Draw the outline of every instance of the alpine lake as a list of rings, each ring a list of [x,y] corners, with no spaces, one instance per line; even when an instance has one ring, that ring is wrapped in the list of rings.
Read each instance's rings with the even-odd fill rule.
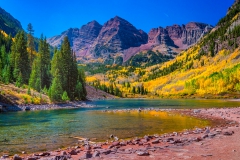
[[[11,154],[20,153],[25,150],[27,153],[53,150],[64,147],[73,146],[77,144],[79,138],[89,138],[93,141],[104,141],[108,140],[111,133],[121,139],[125,139],[137,137],[142,137],[145,135],[161,134],[182,131],[186,129],[200,128],[212,125],[210,121],[164,111],[153,111],[155,110],[138,112],[137,110],[131,111],[123,111],[126,109],[150,108],[157,109],[187,109],[210,108],[239,107],[240,103],[239,101],[218,100],[184,99],[173,99],[169,100],[165,99],[119,99],[115,100],[102,100],[86,102],[94,107],[90,108],[84,108],[68,109],[54,110],[36,111],[20,112],[0,113],[0,153],[6,153]],[[122,110],[120,111],[114,112],[117,110]]]

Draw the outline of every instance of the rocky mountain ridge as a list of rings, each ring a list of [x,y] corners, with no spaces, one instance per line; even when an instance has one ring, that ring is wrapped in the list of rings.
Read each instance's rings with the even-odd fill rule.
[[[122,18],[116,16],[108,21],[102,26],[96,21],[89,22],[88,24],[82,26],[80,29],[76,28],[71,28],[60,35],[52,37],[47,40],[49,44],[55,47],[60,46],[64,36],[68,36],[70,40],[72,48],[75,52],[80,62],[97,62],[114,64],[121,64],[129,60],[133,56],[141,52],[150,50],[157,51],[165,55],[177,55],[181,51],[196,43],[203,35],[210,31],[213,27],[207,24],[202,23],[192,22],[182,26],[178,25],[169,26],[165,28],[161,27],[151,29],[148,34],[141,30],[136,29],[132,24]]]
[[[195,22],[191,22],[189,23],[181,26],[176,24],[172,26],[167,26],[166,28],[160,27],[151,29],[149,33],[148,34],[148,43],[144,44],[139,47],[133,47],[128,49],[124,51],[123,58],[123,62],[124,62],[128,61],[131,57],[141,52],[148,51],[146,50],[151,50],[159,52],[165,55],[171,56],[175,56],[176,55],[183,50],[184,50],[193,45],[202,37],[207,33],[212,30],[213,27],[209,25],[202,23]]]

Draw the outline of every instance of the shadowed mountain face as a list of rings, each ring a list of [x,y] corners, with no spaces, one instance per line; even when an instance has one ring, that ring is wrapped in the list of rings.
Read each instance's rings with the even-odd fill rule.
[[[97,53],[103,51],[98,49],[103,47],[101,46],[104,46],[105,51],[116,53],[125,49],[127,49],[131,47],[137,47],[143,44],[147,43],[147,34],[141,30],[137,30],[134,26],[127,21],[117,16],[116,16],[105,23],[102,28],[94,44],[95,49],[97,49]]]
[[[86,63],[91,62],[99,62],[104,63],[107,61],[108,63],[110,58],[113,64],[117,58],[118,60],[120,56],[124,63],[129,60],[133,56],[141,52],[149,50],[157,51],[163,54],[169,55],[174,53],[175,55],[181,51],[196,43],[201,37],[212,29],[212,27],[206,24],[193,22],[181,26],[177,25],[169,26],[165,28],[160,27],[151,29],[148,35],[143,31],[136,29],[132,24],[125,20],[117,16],[108,21],[102,26],[96,21],[89,22],[88,24],[82,26],[80,29],[76,28],[71,28],[60,35],[48,39],[48,43],[55,47],[59,47],[61,44],[65,36],[69,36],[68,37],[71,43],[72,48],[75,52],[79,60]]]
[[[85,25],[83,25],[80,29],[76,28],[71,28],[66,31],[65,30],[62,34],[48,39],[48,43],[53,46],[56,47],[60,47],[63,40],[65,36],[68,36],[69,39],[73,50],[75,51],[78,56],[84,56],[91,48],[91,46],[93,43],[97,38],[102,27],[103,26],[98,23],[99,22],[94,21],[90,22]]]
[[[8,34],[12,34],[10,35],[15,36],[19,30],[23,30],[20,22],[7,12],[3,9],[0,6],[0,30],[2,30]]]

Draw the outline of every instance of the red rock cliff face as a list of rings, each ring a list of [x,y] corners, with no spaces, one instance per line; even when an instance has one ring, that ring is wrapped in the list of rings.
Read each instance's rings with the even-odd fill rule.
[[[175,46],[182,49],[186,49],[187,47],[196,43],[200,37],[204,35],[205,33],[209,31],[207,28],[211,29],[213,27],[209,27],[209,25],[201,23],[191,22],[186,25],[180,26],[179,25],[167,26],[166,29],[161,27],[152,29],[149,33],[148,35],[149,37],[148,43],[159,44],[165,44],[169,46]]]
[[[178,25],[175,25],[171,26],[167,26],[166,29],[170,37],[170,38],[174,40],[174,39],[178,39],[182,37],[183,31],[182,27]]]
[[[169,36],[168,32],[165,28],[159,27],[160,28],[155,28],[150,31],[148,35],[149,39],[148,37],[148,43],[155,44],[163,44],[171,46],[175,44],[173,43],[172,39]]]
[[[185,45],[189,46],[196,43],[200,37],[204,34],[205,30],[205,29],[208,25],[207,24],[191,22],[189,23],[185,26],[183,26],[183,30],[182,41],[183,39],[182,43]]]

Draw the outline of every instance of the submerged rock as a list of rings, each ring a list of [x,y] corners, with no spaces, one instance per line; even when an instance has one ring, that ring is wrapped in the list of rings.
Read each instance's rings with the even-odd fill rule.
[[[90,152],[86,152],[81,158],[82,159],[88,159],[92,157],[92,154]]]
[[[43,152],[45,153],[40,153],[39,156],[49,156],[51,154],[47,152]]]
[[[231,136],[232,134],[233,133],[227,131],[222,134],[224,135]]]
[[[110,139],[115,137],[114,136],[114,135],[111,134],[109,137]]]
[[[68,153],[71,155],[77,155],[77,152],[74,150],[72,150]]]
[[[95,151],[92,156],[93,157],[99,157],[100,156],[100,152],[99,151]]]
[[[27,160],[37,160],[39,158],[32,157],[28,157]]]
[[[138,151],[136,152],[138,156],[149,156],[149,153],[146,151]]]
[[[9,158],[9,155],[3,155],[1,158],[3,159],[8,158]]]
[[[22,159],[19,155],[15,154],[13,158],[13,160],[22,160]]]
[[[152,144],[158,144],[159,143],[159,139],[156,139],[152,141]]]

